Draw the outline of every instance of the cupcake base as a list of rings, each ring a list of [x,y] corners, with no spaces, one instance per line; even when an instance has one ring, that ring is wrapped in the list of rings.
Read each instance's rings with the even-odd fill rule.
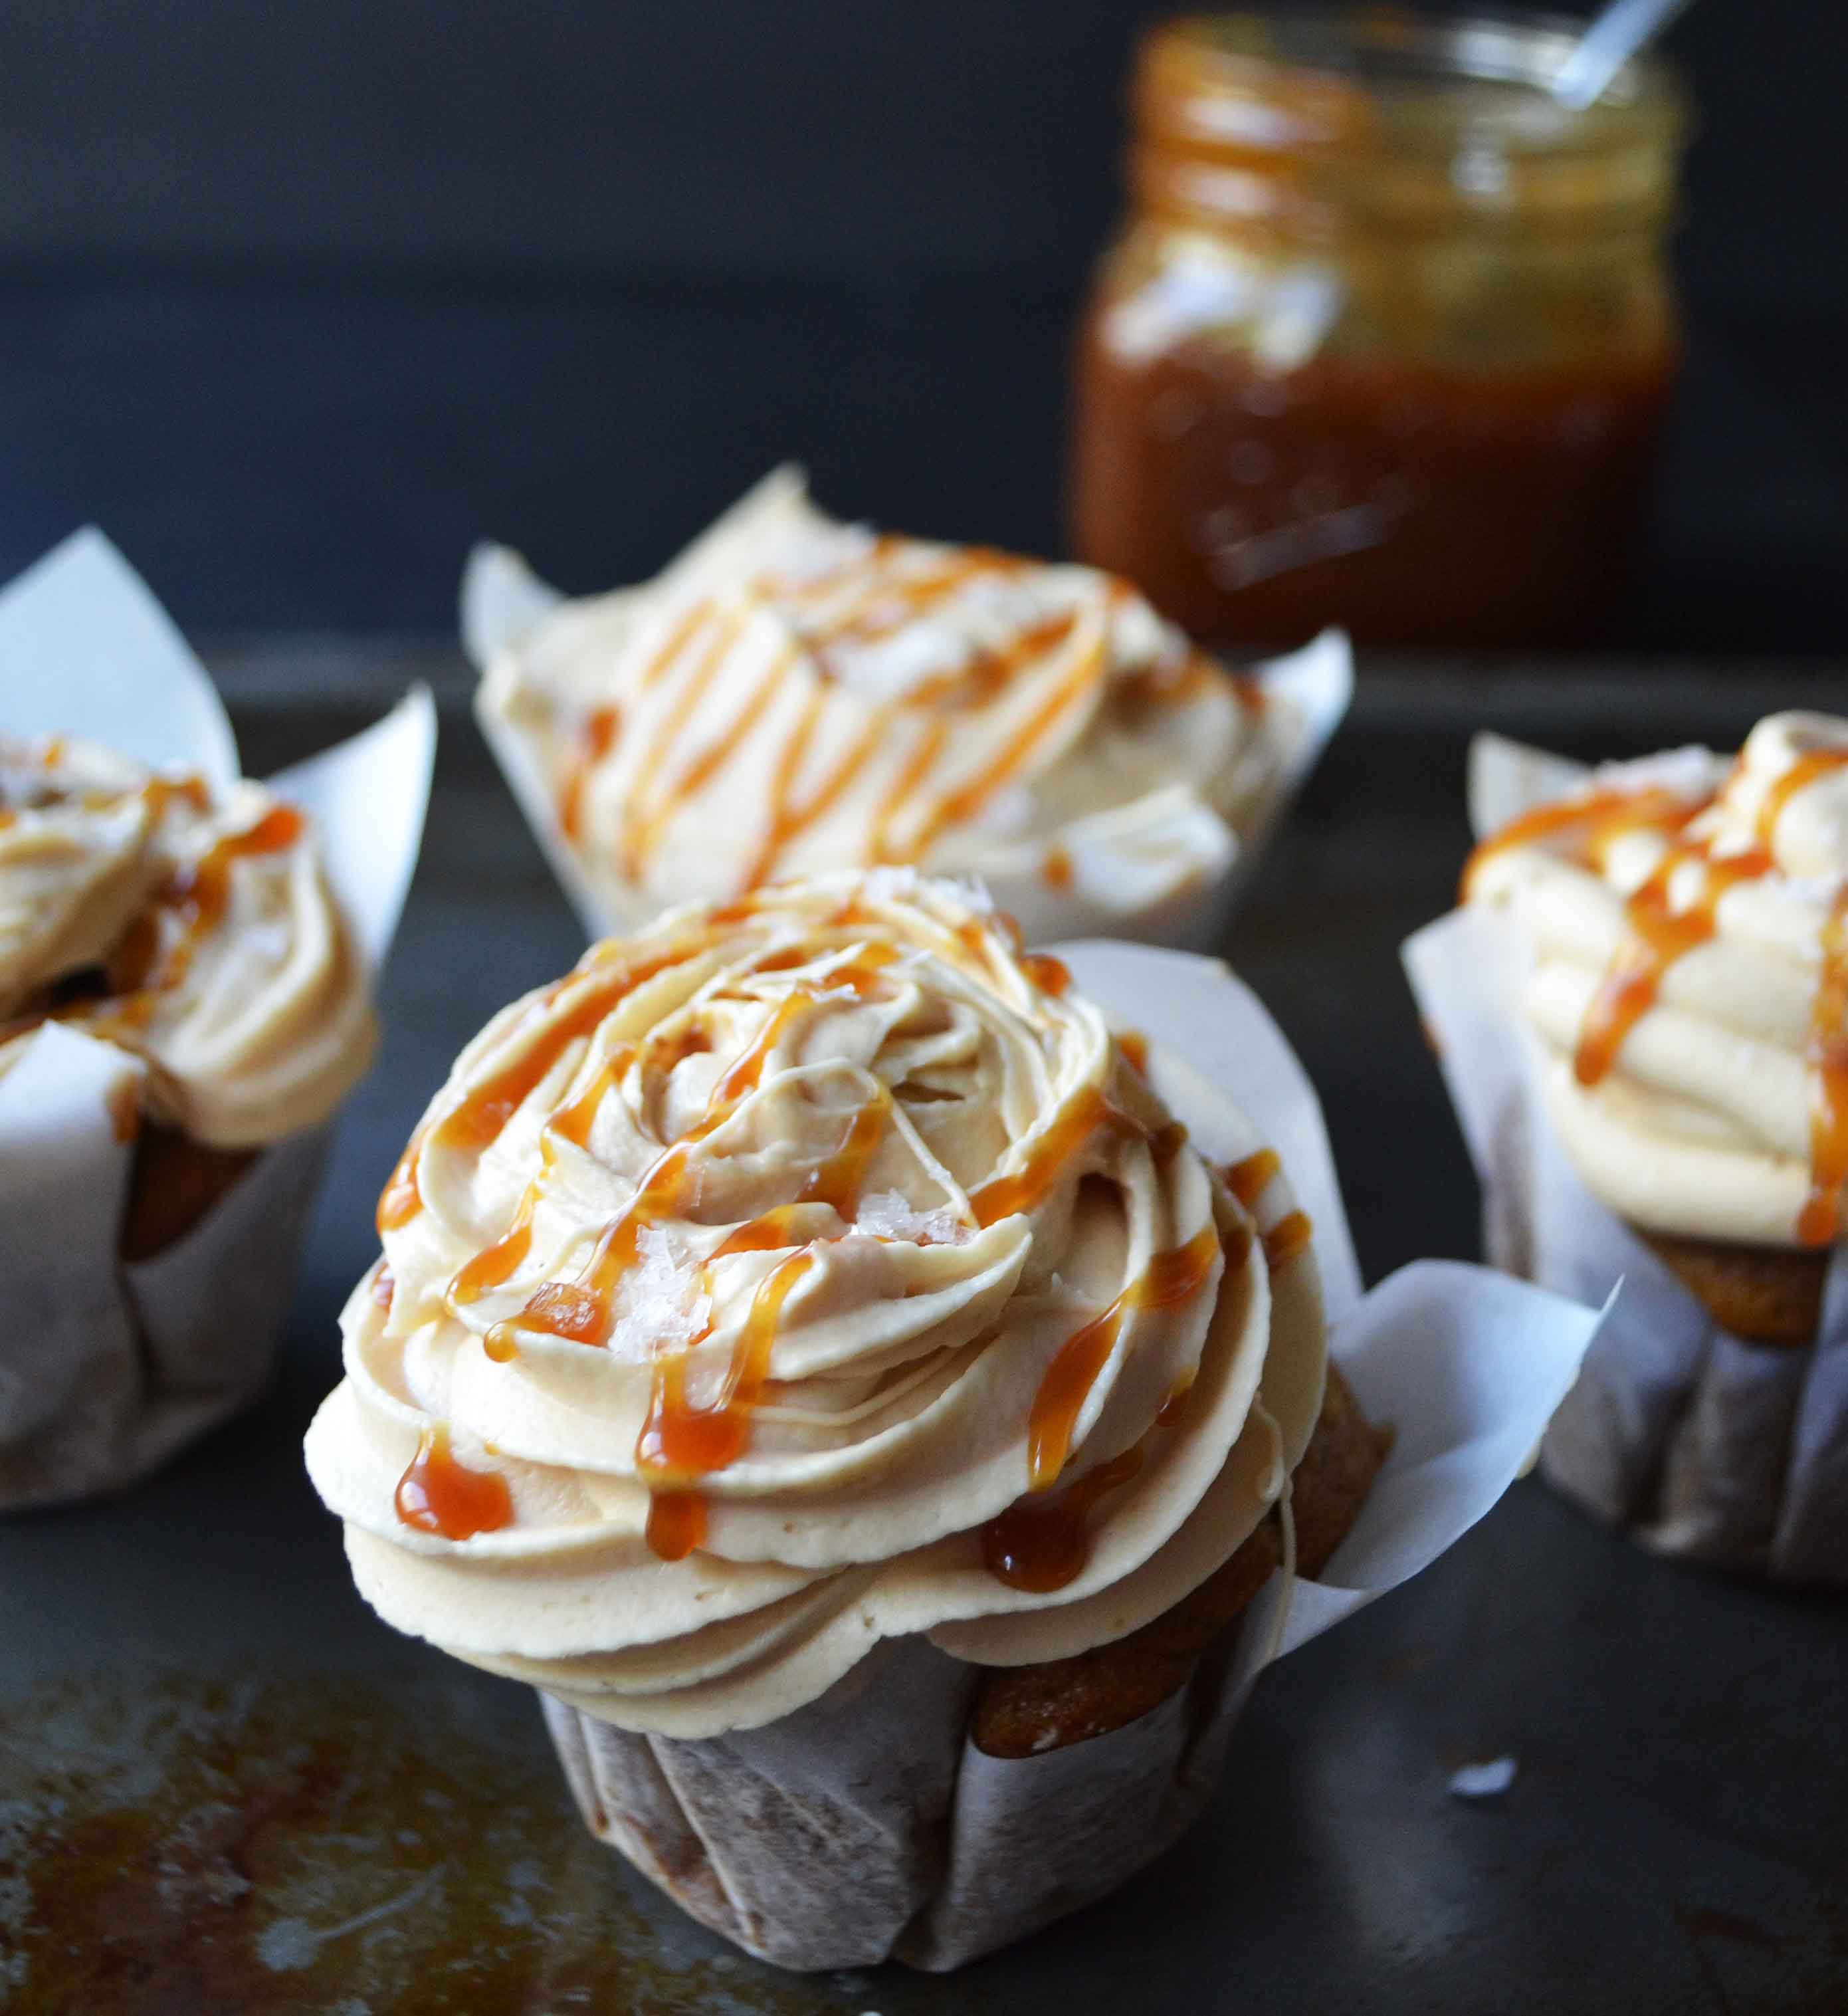
[[[766,1728],[693,1742],[617,1730],[542,1694],[545,1716],[586,1823],[696,1917],[761,1958],[800,1971],[872,1965],[892,1957],[926,1971],[946,1971],[1016,1939],[1112,1891],[1165,1849],[1198,1815],[1214,1789],[1240,1696],[1230,1683],[1231,1647],[1244,1610],[1282,1561],[1280,1529],[1273,1517],[1203,1586],[1160,1618],[1114,1645],[1035,1667],[982,1669],[951,1658],[922,1639],[889,1641],[811,1705]],[[1321,1418],[1292,1483],[1300,1572],[1313,1575],[1326,1563],[1357,1515],[1390,1439],[1372,1428],[1332,1366]]]

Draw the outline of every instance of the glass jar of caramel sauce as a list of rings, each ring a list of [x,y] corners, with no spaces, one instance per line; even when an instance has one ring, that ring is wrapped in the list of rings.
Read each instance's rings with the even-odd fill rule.
[[[1664,254],[1687,110],[1671,75],[1652,60],[1632,64],[1588,112],[1569,113],[1544,88],[1574,38],[1572,25],[1541,17],[1435,19],[1375,7],[1183,18],[1156,28],[1143,43],[1132,88],[1129,219],[1098,269],[1077,340],[1070,499],[1071,533],[1080,558],[1127,576],[1202,642],[1231,645],[1296,639],[1332,621],[1369,643],[1494,647],[1587,642],[1609,631],[1638,571],[1657,445],[1677,361],[1676,311]]]

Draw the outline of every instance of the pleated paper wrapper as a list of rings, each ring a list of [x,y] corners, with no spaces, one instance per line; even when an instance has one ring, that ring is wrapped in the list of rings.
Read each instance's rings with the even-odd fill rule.
[[[1195,873],[1156,900],[1134,909],[1112,911],[1077,888],[1054,891],[1040,871],[1044,841],[1035,841],[1018,873],[987,873],[984,877],[995,902],[1015,916],[1031,941],[1107,930],[1116,937],[1210,952],[1219,949],[1276,826],[1314,769],[1351,702],[1354,679],[1351,649],[1345,633],[1329,629],[1296,652],[1251,667],[1250,673],[1272,715],[1289,724],[1277,775],[1235,812],[1223,837],[1224,856],[1211,872]],[[513,648],[565,598],[535,578],[519,555],[504,547],[483,544],[470,556],[462,592],[462,635],[468,654],[481,672],[502,650]],[[592,938],[621,931],[625,922],[611,913],[559,828],[552,790],[531,743],[487,706],[476,707],[481,730],[570,901]],[[1110,848],[1108,819],[1066,829],[1068,851],[1080,866],[1088,848]]]
[[[1160,1086],[1164,1057],[1177,1056],[1237,1104],[1280,1153],[1302,1205],[1312,1216],[1336,1356],[1371,1420],[1393,1427],[1395,1442],[1351,1532],[1318,1582],[1274,1576],[1181,1690],[1122,1729],[1027,1759],[998,1759],[977,1749],[968,1730],[981,1669],[951,1658],[922,1636],[886,1640],[821,1698],[774,1724],[695,1741],[627,1732],[542,1694],[545,1717],[586,1823],[696,1917],[761,1957],[797,1970],[871,1965],[890,1957],[931,1971],[957,1967],[1112,1891],[1170,1845],[1213,1796],[1236,1713],[1260,1670],[1429,1564],[1492,1507],[1518,1473],[1599,1325],[1594,1312],[1483,1269],[1436,1261],[1409,1265],[1364,1297],[1320,1111],[1305,1074],[1257,999],[1217,962],[1184,953],[1106,942],[1059,947],[1080,990],[1153,1040],[1152,1073]],[[1214,1153],[1210,1120],[1194,1129],[1206,1153]]]
[[[119,1257],[120,1222],[136,1153],[112,1120],[144,1067],[122,1050],[70,1028],[45,1024],[0,1083],[0,1510],[47,1505],[124,1489],[253,1399],[269,1375],[324,1155],[325,1127],[268,1146],[186,1233],[149,1261],[126,1265]],[[88,739],[137,761],[196,771],[221,790],[239,776],[233,733],[208,676],[144,584],[110,542],[93,528],[76,534],[0,592],[0,734]],[[434,752],[435,710],[421,689],[369,731],[269,780],[279,795],[312,815],[331,884],[375,976],[389,949],[417,856]]]
[[[1810,1348],[1747,1341],[1728,1332],[1627,1222],[1593,1197],[1572,1166],[1551,1124],[1543,1093],[1544,1049],[1521,1010],[1529,956],[1514,925],[1497,914],[1465,908],[1426,928],[1407,943],[1404,962],[1483,1190],[1485,1256],[1494,1265],[1568,1297],[1600,1300],[1620,1280],[1623,1293],[1547,1431],[1538,1460],[1545,1479],[1580,1507],[1663,1554],[1792,1582],[1848,1585],[1848,1255],[1838,1245],[1825,1283],[1819,1334]],[[1472,754],[1472,818],[1481,835],[1580,780],[1581,767],[1487,736]]]

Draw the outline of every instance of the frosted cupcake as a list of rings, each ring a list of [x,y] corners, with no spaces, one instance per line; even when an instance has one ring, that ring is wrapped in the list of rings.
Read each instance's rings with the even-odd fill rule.
[[[1478,749],[1474,790],[1487,833],[1464,877],[1465,903],[1484,921],[1413,941],[1411,963],[1487,1186],[1494,1257],[1569,1293],[1598,1297],[1627,1275],[1624,1302],[1546,1440],[1542,1467],[1569,1496],[1665,1551],[1803,1579],[1848,1577],[1848,1297],[1843,1264],[1843,1186],[1848,1179],[1848,721],[1785,714],[1759,722],[1735,761],[1698,748],[1585,773],[1495,743]],[[1491,1034],[1498,1017],[1519,1018],[1532,1033],[1526,1054]]]
[[[1237,675],[1196,650],[1127,585],[1092,570],[870,531],[818,512],[793,470],[770,477],[650,584],[562,605],[503,550],[477,554],[464,591],[464,637],[485,674],[476,707],[484,730],[593,931],[630,929],[685,900],[726,901],[770,881],[832,868],[898,864],[981,876],[1032,939],[1096,930],[1181,943],[1216,937],[1242,871],[1345,707],[1352,678],[1345,640],[1333,633],[1296,658]]]
[[[283,794],[227,774],[235,754],[210,686],[135,577],[99,537],[81,535],[0,597],[0,1507],[44,1504],[121,1488],[250,1398],[268,1375],[331,1118],[376,1052],[372,969],[390,935],[420,830],[432,729],[427,699],[300,772]],[[5,733],[7,719],[42,715],[49,705],[144,744],[193,738],[201,766],[134,759],[73,736]],[[347,812],[340,858],[347,887],[336,890],[315,808]],[[385,789],[397,803],[360,807]]]
[[[1328,1363],[1317,1246],[1347,1302],[1352,1264],[1313,1112],[1276,1036],[1221,968],[1125,947],[1138,981],[1210,1003],[1206,1028],[1286,1087],[1287,1128],[1327,1203],[1318,1234],[1267,1139],[1197,1071],[1111,1025],[1053,957],[1023,955],[1012,928],[958,890],[889,872],[782,885],[731,905],[675,911],[505,1011],[462,1053],[379,1201],[383,1254],[344,1313],[347,1376],[308,1435],[310,1473],[345,1530],[358,1588],[386,1620],[484,1668],[534,1683],[588,1823],[706,1923],[785,1965],[957,1964],[1112,1888],[1169,1841],[1208,1796],[1241,1687],[1285,1640],[1287,1577],[1320,1571],[1367,1504],[1386,1439]],[[1443,1481],[1391,1494],[1373,1542],[1395,1579],[1438,1550],[1503,1488],[1529,1430],[1436,1422],[1406,1448]],[[1480,1337],[1469,1270],[1453,1269],[1390,1319],[1400,1345]],[[1562,1357],[1549,1304],[1534,1346],[1549,1408],[1577,1363],[1583,1331]],[[1299,1607],[1318,1629],[1362,1597],[1321,1588]],[[1459,1525],[1429,1513],[1476,1464]],[[1346,1560],[1357,1590],[1374,1561],[1357,1529]],[[1487,1388],[1445,1373],[1432,1390]]]

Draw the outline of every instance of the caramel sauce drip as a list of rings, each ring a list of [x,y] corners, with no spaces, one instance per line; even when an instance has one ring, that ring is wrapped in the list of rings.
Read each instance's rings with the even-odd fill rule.
[[[1165,1168],[1172,1162],[1188,1139],[1188,1132],[1185,1123],[1174,1120],[1166,1122],[1149,1137],[1149,1146],[1152,1157],[1158,1168]]]
[[[1534,807],[1480,843],[1468,857],[1462,880],[1459,900],[1467,902],[1480,869],[1490,860],[1518,848],[1561,836],[1576,835],[1577,857],[1586,865],[1601,866],[1605,853],[1616,840],[1628,832],[1645,830],[1677,831],[1702,811],[1711,798],[1692,803],[1660,788],[1614,787]]]
[[[507,1526],[512,1516],[510,1492],[505,1478],[496,1473],[473,1471],[459,1463],[452,1454],[448,1426],[437,1423],[422,1431],[417,1453],[397,1486],[394,1503],[397,1517],[405,1525],[458,1542]]]
[[[1116,683],[1115,692],[1119,703],[1132,711],[1177,704],[1193,699],[1210,685],[1226,676],[1214,662],[1199,653],[1191,653],[1177,670],[1152,666],[1125,675]],[[1228,679],[1235,699],[1249,713],[1261,712],[1266,702],[1260,686],[1247,675],[1233,675]]]
[[[595,709],[581,725],[577,748],[570,761],[559,794],[558,809],[559,827],[566,837],[574,841],[581,837],[584,794],[591,772],[606,756],[615,740],[620,722],[618,709],[608,704]]]
[[[1821,977],[1813,1005],[1808,1060],[1812,1071],[1811,1186],[1797,1222],[1797,1237],[1805,1247],[1820,1247],[1833,1242],[1841,1231],[1843,1185],[1848,1183],[1848,887],[1843,888],[1832,902],[1823,934]]]
[[[929,720],[921,728],[904,765],[890,787],[875,815],[869,849],[870,857],[877,866],[897,862],[910,851],[896,847],[890,838],[893,826],[934,767],[948,735],[948,722],[940,717]]]
[[[1117,1048],[1122,1057],[1138,1075],[1146,1078],[1149,1059],[1149,1045],[1148,1038],[1140,1031],[1126,1031],[1118,1034],[1115,1039]]]
[[[621,848],[623,873],[630,881],[639,880],[649,848],[656,782],[667,767],[673,750],[718,671],[726,652],[743,626],[742,612],[732,611],[714,624],[703,649],[653,729],[645,749],[638,758],[624,820]],[[671,790],[663,794],[669,811],[673,805]]]
[[[843,793],[883,738],[885,725],[879,715],[868,722],[854,743],[836,761],[832,769],[799,804],[794,797],[795,787],[825,704],[824,690],[817,687],[780,751],[772,777],[768,825],[758,850],[745,872],[744,887],[747,891],[769,880],[780,856],[800,835],[822,818]]]
[[[689,604],[677,617],[660,647],[641,674],[641,683],[645,689],[653,686],[667,674],[691,639],[710,615],[710,604],[703,600]]]
[[[970,1194],[969,1201],[977,1227],[984,1229],[1008,1216],[1030,1211],[1048,1194],[1064,1168],[1095,1130],[1103,1125],[1127,1135],[1139,1136],[1155,1147],[1168,1130],[1155,1132],[1094,1088],[1087,1088],[1032,1146],[1022,1168],[1009,1175],[992,1178]],[[1170,1155],[1185,1137],[1184,1129],[1167,1151]]]
[[[1791,798],[1821,776],[1848,765],[1848,750],[1825,750],[1806,753],[1771,783],[1760,805],[1756,823],[1757,840],[1764,848],[1771,846],[1777,823]]]
[[[195,773],[185,773],[176,777],[155,777],[141,788],[154,818],[160,819],[174,801],[184,801],[196,812],[203,815],[211,809],[210,789],[203,778]]]
[[[1217,1231],[1209,1224],[1184,1245],[1156,1253],[1144,1273],[1123,1290],[1109,1307],[1073,1334],[1059,1349],[1042,1380],[1030,1415],[1028,1438],[1030,1490],[1041,1492],[1051,1488],[1063,1468],[1077,1420],[1118,1337],[1124,1320],[1132,1312],[1168,1310],[1184,1305],[1200,1291],[1222,1250]]]
[[[985,575],[1008,576],[1026,571],[1028,562],[993,548],[973,546],[962,549],[948,556],[937,570],[904,581],[882,581],[871,578],[860,600],[836,613],[829,625],[814,639],[819,655],[832,643],[873,643],[893,634],[962,589]],[[872,577],[879,564],[904,542],[897,535],[882,535],[857,563],[849,563]],[[840,572],[812,585],[825,591],[838,585]]]
[[[411,1222],[422,1208],[417,1173],[418,1160],[431,1123],[426,1121],[415,1129],[403,1154],[380,1193],[376,1211],[376,1226],[381,1237],[388,1230],[399,1229]]]
[[[1090,1537],[1087,1521],[1089,1511],[1105,1495],[1131,1480],[1142,1467],[1142,1451],[1134,1446],[1080,1478],[1055,1503],[1041,1506],[1026,1500],[1017,1502],[982,1528],[983,1559],[991,1574],[1007,1586],[1030,1593],[1046,1593],[1066,1586],[1081,1573],[1090,1556]]]
[[[948,826],[965,823],[976,816],[1019,772],[1038,746],[1073,709],[1091,695],[1102,682],[1107,660],[1108,638],[1106,632],[1083,655],[998,751],[969,779],[938,799],[926,813],[911,850],[913,859],[922,859],[940,833]]]
[[[682,1560],[704,1543],[708,1523],[705,1498],[696,1492],[659,1491],[651,1493],[645,1535],[647,1545],[658,1558],[669,1562]]]
[[[1266,1147],[1226,1167],[1223,1172],[1224,1179],[1233,1195],[1248,1211],[1252,1209],[1281,1168],[1280,1158],[1274,1150]]]
[[[692,757],[674,782],[631,823],[628,841],[629,876],[637,880],[670,819],[733,758],[775,699],[796,656],[793,644],[782,652],[753,688],[735,717]]]
[[[1088,1087],[1030,1149],[1023,1167],[1012,1175],[992,1178],[972,1193],[969,1201],[978,1226],[984,1229],[1006,1217],[1031,1210],[1047,1193],[1080,1146],[1113,1111],[1100,1091]]]
[[[636,1463],[644,1476],[685,1488],[689,1480],[728,1467],[739,1459],[748,1444],[751,1419],[766,1383],[782,1306],[796,1287],[816,1264],[813,1253],[804,1248],[786,1257],[758,1284],[718,1394],[710,1406],[694,1407],[687,1398],[686,1381],[692,1346],[661,1354],[655,1361],[650,1407],[636,1445]]]
[[[306,824],[301,813],[288,805],[275,805],[247,830],[220,838],[196,862],[173,875],[155,899],[158,908],[177,913],[182,927],[177,940],[160,956],[160,931],[151,913],[145,913],[130,931],[110,967],[110,986],[125,997],[115,1007],[111,1018],[123,1027],[138,1027],[153,1013],[158,995],[178,986],[189,970],[201,940],[221,924],[229,904],[232,869],[239,859],[285,851],[299,839]],[[189,780],[154,780],[171,795],[192,797]]]
[[[533,1219],[548,1178],[557,1166],[554,1139],[563,1139],[581,1149],[586,1147],[598,1110],[635,1057],[633,1046],[622,1046],[608,1055],[583,1092],[549,1118],[540,1136],[541,1169],[524,1191],[507,1232],[459,1269],[450,1283],[447,1296],[452,1305],[465,1305],[505,1283],[525,1259],[530,1249]]]
[[[638,1470],[671,1478],[677,1489],[654,1493],[647,1533],[654,1551],[660,1499],[694,1499],[685,1488],[686,1478],[724,1468],[737,1460],[748,1444],[751,1420],[767,1379],[778,1318],[787,1296],[815,1261],[807,1247],[786,1258],[759,1284],[717,1402],[708,1408],[693,1408],[686,1399],[685,1382],[691,1348],[663,1354],[656,1360],[649,1410],[636,1446]],[[879,1099],[856,1113],[836,1153],[810,1173],[796,1201],[775,1208],[730,1235],[712,1258],[774,1248],[793,1242],[796,1215],[806,1206],[824,1204],[850,1220],[868,1164],[886,1127],[890,1102]],[[661,1515],[664,1538],[678,1544],[688,1512],[683,1507]]]
[[[1770,852],[1760,847],[1720,859],[1711,859],[1703,844],[1671,847],[1653,872],[1627,900],[1624,912],[1627,937],[1587,1012],[1574,1060],[1574,1075],[1581,1085],[1595,1086],[1610,1071],[1626,1037],[1657,1000],[1663,981],[1671,966],[1716,934],[1717,903],[1728,888],[1769,873],[1774,865]],[[1670,889],[1680,869],[1691,863],[1702,869],[1704,882],[1698,900],[1681,910],[1670,909]]]
[[[1312,1242],[1313,1226],[1307,1215],[1298,1209],[1285,1214],[1262,1237],[1267,1265],[1274,1273],[1302,1254]]]
[[[1041,877],[1048,887],[1059,893],[1066,893],[1073,887],[1075,878],[1074,867],[1069,850],[1062,845],[1055,844],[1047,849],[1041,866]]]
[[[422,1207],[416,1168],[423,1149],[430,1143],[479,1150],[491,1144],[572,1042],[589,1037],[624,997],[683,956],[677,952],[638,963],[620,963],[604,970],[581,966],[567,980],[545,991],[531,1012],[537,1016],[548,1012],[563,988],[591,972],[598,976],[568,1013],[560,1017],[518,1057],[494,1071],[451,1106],[419,1125],[380,1196],[376,1219],[380,1234],[408,1223]]]
[[[1571,1069],[1580,1085],[1595,1085],[1611,1071],[1627,1036],[1656,1003],[1668,969],[1719,931],[1719,899],[1738,883],[1756,880],[1775,867],[1771,843],[1786,805],[1808,783],[1848,762],[1848,750],[1813,750],[1771,783],[1757,811],[1756,847],[1714,859],[1705,842],[1674,846],[1623,907],[1628,936],[1587,1013]],[[1701,895],[1684,909],[1669,909],[1669,888],[1677,873],[1691,862],[1702,870]]]
[[[962,668],[919,683],[903,693],[897,704],[913,709],[927,706],[972,707],[991,704],[1005,690],[1024,664],[1063,644],[1076,625],[1076,615],[1067,613],[1052,617],[1022,632],[1004,649],[982,648]]]
[[[873,947],[853,963],[829,972],[815,990],[797,987],[779,1002],[750,1044],[716,1083],[704,1115],[684,1138],[667,1147],[646,1172],[627,1206],[605,1227],[582,1273],[574,1282],[547,1281],[534,1293],[516,1318],[493,1325],[484,1342],[487,1355],[502,1362],[516,1354],[517,1334],[523,1329],[597,1347],[608,1342],[616,1289],[640,1257],[642,1233],[678,1209],[694,1148],[721,1125],[757,1085],[775,1046],[794,1021],[830,992],[847,990],[864,995],[878,985],[880,970],[898,956],[894,948]],[[870,1156],[884,1117],[876,1102],[871,1120],[863,1112],[849,1128],[847,1139],[836,1157],[811,1177],[811,1183],[849,1183],[861,1157]]]
[[[1023,955],[1018,962],[1028,978],[1042,991],[1055,997],[1062,996],[1070,989],[1072,976],[1067,966],[1052,955],[1035,953]]]

